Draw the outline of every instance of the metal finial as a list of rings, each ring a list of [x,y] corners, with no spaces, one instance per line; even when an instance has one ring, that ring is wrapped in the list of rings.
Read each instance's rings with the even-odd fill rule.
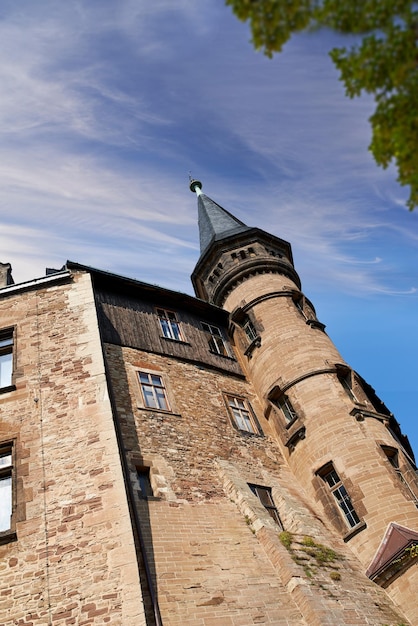
[[[202,184],[199,180],[193,179],[192,178],[190,173],[189,177],[190,183],[189,187],[192,192],[195,193],[199,194],[199,193],[202,188]]]

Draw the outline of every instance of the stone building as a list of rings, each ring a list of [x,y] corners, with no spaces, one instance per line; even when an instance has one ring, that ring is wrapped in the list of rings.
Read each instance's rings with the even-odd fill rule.
[[[198,198],[201,255],[192,276],[196,298],[70,262],[34,281],[14,284],[9,263],[0,269],[0,626],[93,626],[248,626],[261,623],[280,626],[417,625],[418,486],[413,451],[395,419],[368,384],[341,358],[304,292],[293,264],[290,244],[260,229],[248,227],[201,192],[201,184],[191,181]]]

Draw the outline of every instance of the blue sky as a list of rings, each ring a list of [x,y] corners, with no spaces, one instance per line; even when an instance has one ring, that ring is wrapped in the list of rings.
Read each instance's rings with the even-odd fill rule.
[[[395,415],[418,452],[416,361],[418,346],[416,327],[418,308],[418,211],[410,214],[405,207],[407,191],[397,186],[394,167],[384,171],[376,167],[367,149],[370,139],[368,120],[374,105],[368,98],[348,100],[326,51],[342,41],[327,31],[292,38],[282,54],[270,60],[250,47],[248,27],[238,22],[221,0],[75,0],[67,4],[55,0],[3,0],[0,9],[0,160],[1,262],[11,262],[16,283],[43,275],[46,267],[61,267],[67,259],[190,293],[190,274],[199,255],[195,197],[187,190],[188,171],[203,181],[204,192],[247,224],[255,225],[290,241],[305,294],[315,303],[319,317],[344,357],[375,389]]]

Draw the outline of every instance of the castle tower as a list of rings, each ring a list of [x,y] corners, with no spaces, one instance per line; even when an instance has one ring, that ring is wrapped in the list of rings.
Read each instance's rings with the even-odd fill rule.
[[[352,549],[369,578],[380,584],[403,609],[412,623],[418,623],[416,596],[418,588],[418,571],[415,547],[418,541],[418,490],[415,461],[407,438],[401,434],[398,423],[370,387],[343,359],[326,333],[324,325],[317,319],[313,305],[303,294],[299,277],[294,268],[290,244],[257,228],[250,228],[202,193],[200,181],[192,181],[190,187],[198,196],[201,255],[191,279],[197,296],[227,310],[230,315],[230,330],[242,367],[253,384],[281,450],[297,482],[310,496],[317,512]]]

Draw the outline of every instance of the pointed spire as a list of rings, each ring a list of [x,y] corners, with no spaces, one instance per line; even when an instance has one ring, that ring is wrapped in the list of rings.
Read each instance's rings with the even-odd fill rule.
[[[191,178],[190,185],[190,190],[198,195],[198,219],[200,238],[200,250],[202,254],[213,241],[217,241],[235,234],[249,230],[249,227],[235,217],[207,196],[201,191],[202,187],[202,182]]]

